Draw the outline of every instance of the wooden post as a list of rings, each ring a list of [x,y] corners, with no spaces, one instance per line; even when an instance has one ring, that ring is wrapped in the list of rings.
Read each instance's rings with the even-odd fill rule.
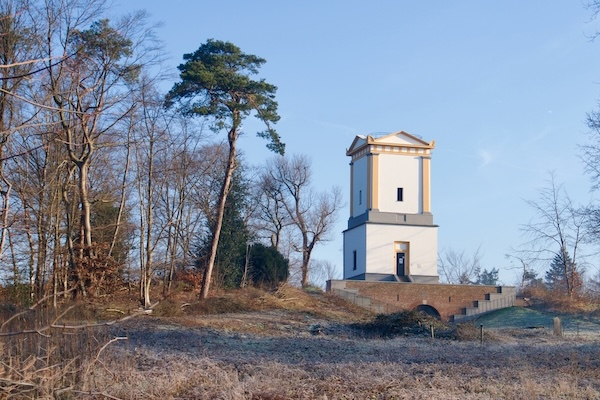
[[[557,336],[562,336],[563,334],[562,323],[559,317],[555,317],[553,320],[554,335]]]
[[[480,344],[483,344],[484,331],[483,330],[483,324],[480,324]]]

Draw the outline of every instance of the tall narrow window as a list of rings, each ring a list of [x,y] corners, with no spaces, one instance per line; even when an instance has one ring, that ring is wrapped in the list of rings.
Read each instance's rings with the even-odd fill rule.
[[[363,204],[362,203],[362,190],[359,190],[359,205]]]
[[[357,252],[355,249],[353,252],[353,270],[356,270],[357,268]]]
[[[402,200],[403,202],[403,188],[397,188],[397,201],[401,202]]]

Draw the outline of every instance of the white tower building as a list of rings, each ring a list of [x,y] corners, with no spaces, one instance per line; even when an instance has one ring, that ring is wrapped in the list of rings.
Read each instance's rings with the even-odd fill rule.
[[[405,132],[402,131],[377,138],[357,135],[346,154],[351,157],[350,217],[344,235],[344,279],[438,283],[437,266],[437,225],[434,225],[431,210],[431,193],[430,172],[431,154],[435,145],[433,141],[429,143]]]

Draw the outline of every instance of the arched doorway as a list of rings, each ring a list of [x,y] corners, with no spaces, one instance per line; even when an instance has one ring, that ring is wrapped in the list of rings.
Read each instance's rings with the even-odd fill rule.
[[[429,305],[423,305],[423,304],[416,307],[416,310],[426,314],[437,319],[441,319],[440,313],[433,307]]]

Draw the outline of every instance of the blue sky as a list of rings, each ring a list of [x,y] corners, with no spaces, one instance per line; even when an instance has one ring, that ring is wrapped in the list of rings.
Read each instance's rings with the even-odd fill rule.
[[[151,14],[151,20],[164,23],[158,31],[169,57],[166,66],[174,70],[182,61],[182,55],[194,51],[209,38],[234,42],[243,51],[267,59],[260,76],[278,87],[277,98],[281,119],[276,128],[287,145],[287,153],[308,154],[313,160],[315,186],[321,190],[340,185],[348,203],[349,183],[349,161],[344,152],[357,134],[388,133],[402,130],[437,142],[432,161],[432,207],[435,221],[439,226],[439,249],[465,250],[470,255],[480,246],[485,268],[500,268],[503,284],[515,284],[517,273],[504,256],[523,241],[519,227],[530,220],[531,212],[524,200],[535,200],[538,190],[545,186],[549,171],[555,171],[558,183],[564,183],[573,200],[585,203],[590,200],[589,183],[577,154],[577,145],[586,142],[585,114],[595,107],[600,96],[600,42],[589,40],[600,24],[590,20],[591,14],[578,0],[428,1],[274,1],[243,1],[123,0],[114,13],[145,9]],[[349,210],[342,209],[332,240],[315,251],[315,258],[330,260],[342,270],[342,232],[346,226]],[[248,120],[241,146],[249,162],[258,163],[270,156],[262,141],[253,135],[254,125]]]

